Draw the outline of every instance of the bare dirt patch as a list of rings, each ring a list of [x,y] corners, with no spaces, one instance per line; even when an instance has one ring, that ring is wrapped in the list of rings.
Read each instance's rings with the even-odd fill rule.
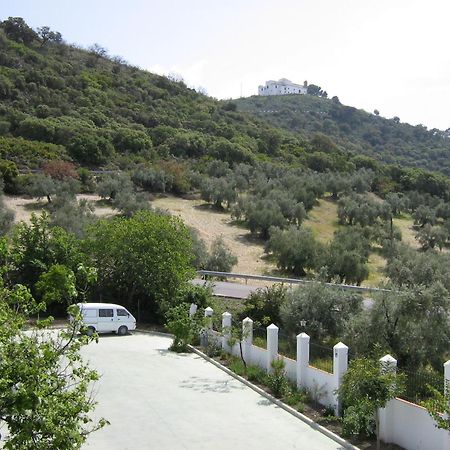
[[[248,230],[232,224],[232,220],[229,212],[221,212],[213,209],[200,200],[189,200],[173,197],[158,198],[152,202],[152,206],[168,210],[171,214],[179,217],[189,226],[197,229],[202,238],[209,246],[215,238],[221,235],[225,243],[238,258],[238,263],[232,270],[239,273],[258,274],[262,274],[266,275],[273,272],[276,268],[274,264],[268,261],[265,256],[263,243],[256,239],[252,238]]]
[[[14,222],[17,223],[22,221],[26,223],[30,223],[32,213],[40,214],[44,211],[48,201],[44,199],[39,200],[35,198],[29,198],[17,196],[13,196],[5,195],[4,198],[5,205],[15,213],[15,217]],[[80,194],[76,196],[79,199],[85,199],[93,203],[95,208],[94,214],[99,217],[110,217],[117,214],[117,211],[113,210],[110,206],[104,204],[98,195],[92,194]]]

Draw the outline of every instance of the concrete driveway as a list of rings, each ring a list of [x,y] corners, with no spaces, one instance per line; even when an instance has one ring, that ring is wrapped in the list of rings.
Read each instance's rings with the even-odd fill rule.
[[[161,336],[137,333],[122,337],[113,335],[101,336],[98,344],[93,343],[83,350],[84,355],[103,376],[96,386],[97,407],[94,416],[107,418],[112,424],[90,435],[84,449],[108,450],[165,449],[173,450],[184,449],[292,449],[319,450],[343,448],[336,443],[271,403],[266,399],[195,354],[175,354],[167,351],[172,339]]]

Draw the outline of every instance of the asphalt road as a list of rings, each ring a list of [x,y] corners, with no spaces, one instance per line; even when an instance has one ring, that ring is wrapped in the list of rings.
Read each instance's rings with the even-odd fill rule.
[[[213,281],[212,284],[214,295],[226,297],[244,299],[248,297],[250,293],[262,287],[263,286],[255,286],[229,282],[219,281]],[[366,309],[370,309],[373,304],[373,300],[366,296],[363,300],[363,307]],[[191,283],[198,285],[204,285],[206,280],[199,279],[194,279]]]
[[[214,295],[228,297],[233,298],[244,299],[248,297],[250,293],[256,290],[262,286],[254,286],[237,283],[228,282],[220,281],[213,281],[212,284]],[[191,283],[198,285],[203,285],[206,283],[205,280],[199,279],[194,279]]]
[[[275,405],[249,388],[195,354],[175,354],[167,350],[172,340],[166,337],[137,333],[122,337],[112,335],[100,337],[98,344],[93,343],[83,350],[83,354],[102,375],[96,389],[97,406],[94,417],[104,417],[110,421],[110,425],[90,435],[83,449],[107,450],[133,450],[150,449],[167,450],[190,449],[194,450],[249,449],[267,450],[280,449],[328,450],[343,448],[335,442]]]

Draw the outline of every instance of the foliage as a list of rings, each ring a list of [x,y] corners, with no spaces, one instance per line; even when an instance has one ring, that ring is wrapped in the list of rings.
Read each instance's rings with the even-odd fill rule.
[[[36,284],[36,290],[42,297],[42,299],[45,303],[47,305],[53,302],[61,302],[70,303],[72,299],[76,298],[78,295],[76,288],[76,280],[74,272],[66,266],[59,264],[55,264],[50,267],[48,271],[41,274],[37,283]]]
[[[189,316],[187,305],[185,304],[179,304],[169,309],[166,313],[166,318],[167,320],[165,325],[168,331],[174,335],[174,340],[170,348],[172,350],[176,352],[186,352],[189,346],[200,332],[201,328],[201,324],[197,316]]]
[[[321,283],[311,283],[286,292],[286,300],[281,307],[280,313],[283,326],[287,333],[292,335],[296,335],[305,328],[301,326],[302,321],[306,321],[306,332],[310,335],[312,339],[322,341],[327,338],[336,338],[343,335],[347,323],[352,316],[362,309],[362,298],[357,294],[351,293],[341,290],[327,287]]]
[[[194,274],[191,264],[193,259],[191,238],[188,231],[178,218],[159,215],[149,211],[140,211],[130,218],[118,217],[111,220],[102,220],[89,229],[86,247],[98,271],[98,294],[108,298],[120,298],[122,303],[137,313],[138,319],[157,319],[174,304],[178,291]]]
[[[280,269],[298,276],[302,276],[306,274],[306,270],[310,270],[316,267],[318,259],[318,255],[321,250],[321,246],[315,239],[311,229],[302,227],[298,228],[292,225],[284,231],[277,228],[271,228],[270,233],[270,238],[266,245],[266,252],[271,252],[275,257],[277,261],[277,265]]]
[[[346,333],[346,342],[356,351],[360,354],[367,353],[375,342],[397,358],[399,366],[416,370],[429,364],[437,369],[441,367],[443,357],[447,352],[450,335],[450,326],[448,320],[448,316],[450,312],[450,298],[448,292],[440,282],[434,282],[428,286],[414,286],[413,288],[381,293],[374,297],[374,303],[369,311],[364,311],[349,324]]]
[[[382,408],[386,405],[388,401],[397,396],[402,392],[404,381],[403,377],[390,370],[389,367],[383,367],[378,360],[365,358],[359,358],[351,361],[348,369],[343,378],[338,394],[343,404],[344,410],[343,424],[344,430],[349,434],[359,434],[361,433],[369,435],[376,432],[378,441],[379,432],[378,408]]]
[[[197,230],[193,227],[189,227],[189,231],[192,241],[192,248],[194,256],[193,264],[196,269],[205,269],[207,264],[208,256],[208,251],[206,245],[204,241],[200,236]]]
[[[450,385],[448,381],[446,381],[446,385],[443,393],[430,385],[429,388],[433,395],[431,398],[423,402],[423,406],[427,409],[429,414],[434,420],[438,428],[446,430],[450,430]]]
[[[53,179],[57,180],[62,181],[67,178],[71,178],[78,179],[78,174],[73,164],[67,161],[55,160],[56,161],[51,161],[47,163],[43,166],[42,170],[45,175],[49,176]]]
[[[30,225],[22,222],[16,226],[13,232],[9,258],[11,266],[9,276],[13,282],[23,284],[33,289],[43,273],[48,271],[52,265],[59,264],[65,266],[76,274],[78,265],[85,261],[86,257],[82,253],[80,243],[75,236],[58,227],[51,227],[48,213],[37,216],[32,213]]]
[[[252,291],[248,297],[244,300],[244,308],[242,312],[242,317],[251,317],[254,321],[266,326],[272,323],[280,325],[281,324],[280,315],[280,310],[285,301],[288,290],[283,284],[275,284],[274,285]]]
[[[189,305],[194,304],[200,309],[204,309],[209,306],[211,306],[213,296],[213,292],[211,287],[207,285],[202,286],[198,285],[188,284],[185,285],[178,291],[177,296],[177,302]]]
[[[272,371],[268,374],[267,378],[267,382],[274,396],[278,398],[282,398],[286,393],[289,387],[286,377],[285,369],[285,364],[282,358],[272,360],[271,365]]]
[[[450,174],[450,165],[448,157],[449,144],[444,131],[433,129],[429,130],[422,125],[414,126],[378,116],[336,101],[311,95],[253,97],[236,99],[237,111],[251,112],[254,116],[263,118],[273,125],[312,140],[319,133],[327,137],[336,146],[350,150],[356,164],[370,164],[371,168],[376,167],[377,161],[392,165],[393,170],[400,172],[403,179],[398,181],[410,190],[412,184],[431,187],[437,181],[429,172],[427,176],[420,168]],[[362,161],[361,156],[368,159]]]
[[[14,216],[15,216],[14,212],[5,206],[4,202],[3,197],[4,196],[0,195],[0,235],[4,235],[5,234],[9,231],[14,220]]]
[[[443,227],[439,226],[431,226],[428,222],[417,232],[416,238],[421,245],[423,250],[433,249],[437,247],[442,250],[449,237],[449,233]]]
[[[80,349],[94,339],[77,334],[80,324],[80,317],[77,310],[69,310],[74,319],[66,329],[59,331],[45,329],[51,324],[51,319],[39,322],[36,328],[25,333],[24,329],[29,315],[39,311],[42,305],[38,305],[24,286],[16,285],[12,290],[2,289],[0,295],[0,319],[2,330],[0,338],[0,387],[3,394],[0,400],[2,419],[8,427],[9,434],[6,438],[5,448],[16,449],[56,448],[61,449],[78,449],[85,441],[89,433],[104,426],[108,423],[104,418],[94,423],[90,413],[95,405],[91,391],[91,383],[98,380],[98,374],[87,365],[80,356]]]
[[[349,284],[353,283],[360,284],[367,277],[369,273],[367,265],[370,249],[370,230],[356,227],[351,227],[336,231],[333,240],[324,255],[322,265],[326,267],[329,281],[336,277],[340,283],[345,282]]]
[[[73,234],[78,238],[82,238],[85,236],[86,228],[95,222],[96,218],[94,214],[94,207],[92,203],[85,199],[75,200],[77,199],[69,196],[58,196],[52,203],[50,221],[51,226],[61,227],[68,232]]]
[[[211,246],[210,252],[206,262],[206,268],[212,271],[227,272],[231,272],[233,266],[237,264],[237,258],[230,250],[225,243],[223,238],[224,237],[220,236],[214,240]]]

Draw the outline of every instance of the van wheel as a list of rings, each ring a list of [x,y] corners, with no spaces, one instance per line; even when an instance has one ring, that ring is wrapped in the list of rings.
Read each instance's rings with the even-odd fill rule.
[[[117,332],[118,335],[123,336],[127,334],[128,332],[128,328],[125,326],[120,326]]]
[[[95,332],[95,328],[91,326],[89,326],[86,331],[86,335],[88,336],[92,336]]]

